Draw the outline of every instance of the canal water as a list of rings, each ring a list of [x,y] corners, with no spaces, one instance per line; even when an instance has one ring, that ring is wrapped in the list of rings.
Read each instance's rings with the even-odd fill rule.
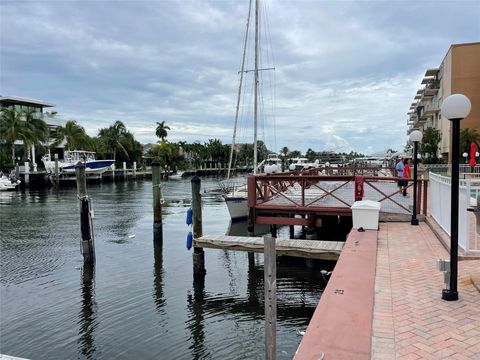
[[[185,241],[189,228],[185,222],[191,191],[190,179],[163,183],[164,209],[163,247],[155,247],[153,242],[152,185],[150,181],[136,181],[88,185],[88,191],[93,201],[96,262],[95,268],[84,267],[79,247],[80,230],[78,201],[75,188],[33,190],[22,192],[0,192],[0,271],[0,353],[34,359],[264,359],[263,255],[255,253],[255,265],[249,264],[247,253],[206,249],[205,260],[207,273],[204,283],[193,282],[191,251],[187,251]],[[278,359],[291,359],[301,339],[299,332],[305,330],[321,295],[324,285],[318,270],[309,270],[298,263],[278,264],[278,332],[277,339]],[[246,224],[234,224],[230,227],[228,211],[220,195],[213,190],[219,187],[216,179],[203,179],[202,183],[204,234],[246,233]]]

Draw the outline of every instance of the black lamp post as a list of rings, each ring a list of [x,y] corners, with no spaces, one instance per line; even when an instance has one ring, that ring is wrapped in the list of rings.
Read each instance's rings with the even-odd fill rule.
[[[417,164],[418,160],[417,156],[418,150],[418,142],[421,141],[423,135],[419,130],[415,130],[410,133],[409,139],[414,143],[414,151],[413,155],[414,169],[413,175],[414,179],[413,186],[413,212],[411,220],[411,225],[418,225],[419,223],[417,217]]]
[[[465,96],[461,94],[452,94],[445,99],[441,107],[441,113],[452,122],[452,136],[451,159],[452,163],[451,178],[451,213],[450,236],[451,241],[450,248],[450,277],[449,288],[442,290],[442,299],[449,301],[458,300],[457,282],[458,272],[458,229],[459,173],[459,159],[460,153],[459,149],[460,137],[460,121],[469,115],[471,108],[470,100]]]

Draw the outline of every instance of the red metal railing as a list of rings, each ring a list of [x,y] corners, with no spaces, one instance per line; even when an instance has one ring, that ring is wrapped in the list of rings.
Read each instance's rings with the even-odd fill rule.
[[[281,212],[307,212],[311,211],[335,214],[350,213],[350,208],[354,201],[354,175],[318,175],[320,169],[312,169],[307,172],[301,173],[262,174],[248,177],[248,206],[257,210],[267,210]],[[394,177],[364,176],[365,184],[365,199],[371,199],[382,203],[382,212],[393,213],[411,214],[410,206],[413,202],[413,181],[409,180],[407,190],[409,194],[406,198],[402,196],[402,190],[397,185],[398,181],[405,179]],[[427,192],[428,180],[417,180],[417,212],[426,214],[427,208]],[[331,168],[337,170],[340,168]]]

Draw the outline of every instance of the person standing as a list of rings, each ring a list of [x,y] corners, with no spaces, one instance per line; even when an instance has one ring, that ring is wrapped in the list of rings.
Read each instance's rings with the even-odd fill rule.
[[[411,168],[410,166],[412,162],[409,158],[408,162],[406,158],[404,161],[404,167],[403,176],[405,180],[404,179],[403,190],[403,196],[407,196],[407,193],[408,179],[411,179]]]
[[[398,180],[398,186],[402,191],[404,184],[403,176],[404,170],[404,166],[403,159],[400,157],[395,167],[396,172],[396,176],[403,179]]]

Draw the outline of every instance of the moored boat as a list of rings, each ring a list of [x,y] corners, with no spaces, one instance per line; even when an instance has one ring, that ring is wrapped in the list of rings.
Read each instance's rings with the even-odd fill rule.
[[[79,150],[75,150],[71,151],[65,151],[64,159],[58,161],[59,172],[67,174],[75,174],[75,167],[78,162],[81,162],[85,164],[87,174],[101,174],[106,171],[111,170],[115,160],[106,159],[108,160],[97,160],[95,157],[95,152]],[[47,154],[42,158],[46,171],[51,173],[55,173],[55,161],[51,159],[51,155]]]
[[[0,181],[0,191],[2,191],[15,190],[17,187],[21,182],[20,180],[13,179],[9,177],[2,173],[1,172]]]

